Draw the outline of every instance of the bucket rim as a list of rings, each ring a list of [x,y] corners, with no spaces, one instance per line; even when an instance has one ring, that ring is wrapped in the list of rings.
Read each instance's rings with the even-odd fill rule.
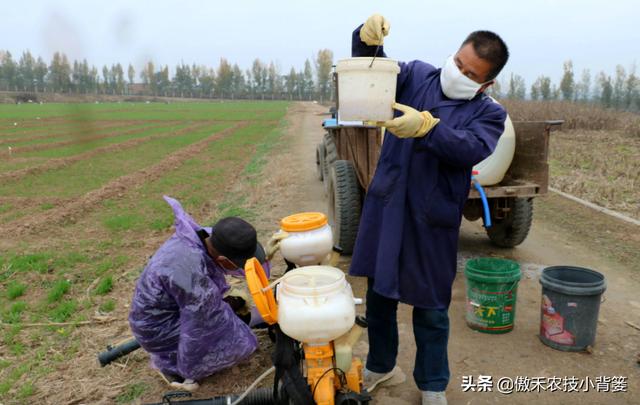
[[[485,270],[474,268],[473,265],[482,261],[485,262],[492,262],[504,264],[508,265],[513,269],[505,271],[493,271],[490,273],[498,273],[513,272],[520,270],[520,265],[517,261],[510,259],[505,258],[489,257],[478,257],[472,258],[467,260],[465,264],[465,268],[469,268],[471,265],[471,270],[476,271],[485,271]]]
[[[353,58],[346,58],[337,61],[335,70],[338,74],[338,78],[341,72],[353,71],[364,72],[385,72],[392,73],[397,75],[400,71],[399,61],[390,58],[376,57],[374,65],[376,68],[372,70],[371,67],[372,57],[355,57]]]
[[[498,258],[481,257],[467,260],[464,271],[466,278],[476,281],[492,283],[508,283],[521,280],[522,272],[518,262],[510,259]],[[481,261],[484,262],[494,262],[509,266],[508,270],[501,269],[500,271],[481,269],[476,264]]]
[[[562,293],[576,295],[597,295],[603,293],[607,287],[606,277],[600,272],[587,268],[579,266],[559,265],[544,267],[540,276],[539,283],[545,288]],[[564,270],[578,271],[592,275],[600,280],[589,282],[580,282],[566,281],[556,278],[549,274],[550,272]]]
[[[328,266],[306,266],[289,271],[289,277],[281,282],[282,291],[287,291],[287,293],[303,297],[312,296],[331,295],[342,289],[347,282],[344,274],[341,270]],[[331,279],[328,283],[319,285],[311,286],[301,285],[292,282],[293,278],[301,277],[305,278],[312,277],[323,277]]]
[[[556,265],[554,266],[550,266],[543,269],[540,277],[541,279],[544,277],[555,282],[559,282],[566,285],[578,287],[583,286],[587,287],[600,285],[606,282],[603,274],[594,270],[588,268],[577,266],[570,266]],[[550,275],[549,272],[556,270],[570,270],[575,271],[575,270],[592,275],[600,279],[598,281],[586,282],[577,282],[567,281],[561,280]]]
[[[359,57],[353,57],[340,59],[336,62],[336,66],[338,65],[337,64],[342,62],[342,63],[350,61],[366,61],[370,62],[372,58],[372,56],[363,56]],[[386,57],[377,56],[375,61],[383,61],[389,63],[398,63],[398,60],[392,58]]]

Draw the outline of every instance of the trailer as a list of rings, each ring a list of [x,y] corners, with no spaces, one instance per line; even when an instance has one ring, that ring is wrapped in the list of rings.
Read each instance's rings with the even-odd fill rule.
[[[322,124],[326,130],[323,140],[316,148],[316,162],[318,178],[324,182],[328,205],[329,220],[334,233],[334,242],[346,254],[352,253],[357,233],[364,196],[373,177],[383,141],[384,133],[379,128],[342,123],[336,119],[334,113],[334,118],[325,120]],[[533,199],[548,192],[549,167],[548,161],[549,138],[552,128],[560,125],[563,121],[519,122],[514,123],[516,143],[513,160],[502,181],[495,185],[483,187],[488,203],[491,226],[485,228],[491,243],[501,247],[515,247],[525,240],[530,230],[533,214]],[[462,214],[468,221],[476,221],[484,216],[480,193],[472,186]]]

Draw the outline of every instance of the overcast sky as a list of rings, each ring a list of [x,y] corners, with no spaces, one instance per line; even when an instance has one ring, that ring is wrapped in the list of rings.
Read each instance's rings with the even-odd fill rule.
[[[172,73],[179,61],[216,66],[222,56],[246,69],[256,57],[277,63],[283,73],[287,73],[293,65],[297,70],[321,48],[333,49],[335,61],[350,56],[351,31],[375,11],[385,15],[391,23],[391,32],[385,43],[386,52],[391,57],[401,60],[422,59],[439,67],[447,56],[456,51],[465,34],[478,29],[493,30],[503,37],[511,50],[511,58],[501,77],[506,79],[511,71],[524,76],[528,87],[539,74],[547,74],[557,83],[561,75],[563,60],[572,59],[578,80],[583,69],[588,68],[594,74],[601,70],[613,74],[618,63],[628,68],[640,60],[640,2],[636,0],[538,0],[516,1],[511,0],[405,1],[367,1],[237,0],[233,1],[171,0],[35,0],[4,1],[2,7],[2,22],[0,26],[0,49],[7,49],[17,58],[26,48],[49,61],[54,51],[64,51],[71,60],[85,58],[97,66],[119,62],[125,65],[132,62],[137,71],[149,58],[157,65],[168,64]]]

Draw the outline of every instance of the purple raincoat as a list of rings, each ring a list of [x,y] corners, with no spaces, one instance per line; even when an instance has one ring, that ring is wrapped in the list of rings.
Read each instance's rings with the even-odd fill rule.
[[[246,358],[257,348],[257,339],[250,329],[222,299],[229,287],[225,281],[224,272],[208,255],[197,233],[202,228],[185,212],[178,201],[165,196],[175,215],[175,232],[152,257],[137,282],[129,317],[130,327],[136,339],[145,350],[150,353],[153,365],[165,373],[175,374],[190,379],[199,380]]]

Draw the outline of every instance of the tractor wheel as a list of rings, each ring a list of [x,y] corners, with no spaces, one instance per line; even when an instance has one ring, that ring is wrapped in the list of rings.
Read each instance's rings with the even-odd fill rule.
[[[360,218],[361,211],[362,193],[357,177],[355,169],[352,162],[344,160],[338,160],[332,165],[330,176],[328,179],[329,187],[328,193],[329,207],[329,219],[333,232],[335,245],[342,249],[343,254],[352,254],[357,234]]]
[[[324,181],[324,169],[325,151],[325,147],[323,143],[321,143],[317,145],[316,152],[316,170],[317,176],[320,181]]]
[[[332,133],[326,133],[323,140],[325,151],[323,167],[324,168],[323,175],[324,179],[329,179],[330,175],[331,168],[334,162],[338,159],[337,152]],[[329,186],[328,181],[325,181],[325,193],[329,194]]]
[[[500,247],[513,247],[522,243],[526,238],[531,227],[533,212],[533,198],[509,198],[507,205],[509,209],[504,217],[499,219],[494,219],[494,209],[491,213],[492,227],[485,229],[492,243]]]

